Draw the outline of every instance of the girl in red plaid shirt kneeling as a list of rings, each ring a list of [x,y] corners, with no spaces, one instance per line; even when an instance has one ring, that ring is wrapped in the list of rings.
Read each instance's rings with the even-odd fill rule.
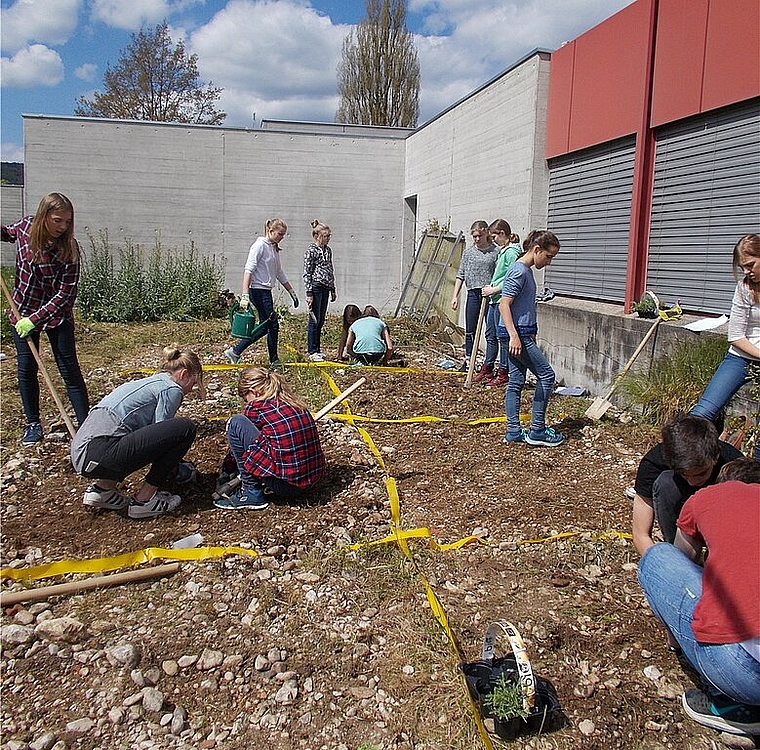
[[[239,489],[228,497],[222,497],[213,503],[220,509],[264,509],[268,507],[267,496],[274,495],[285,499],[297,497],[319,480],[324,473],[325,461],[315,421],[305,404],[298,399],[282,376],[276,372],[260,367],[248,367],[239,374],[238,393],[246,403],[242,414],[234,416],[228,421],[226,431],[230,449],[222,469],[230,474],[236,465],[241,481]]]

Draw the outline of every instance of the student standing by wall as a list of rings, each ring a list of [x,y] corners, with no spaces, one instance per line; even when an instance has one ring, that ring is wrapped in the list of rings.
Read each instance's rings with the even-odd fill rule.
[[[505,407],[508,428],[503,442],[508,443],[524,442],[534,446],[557,446],[564,442],[564,436],[545,424],[546,409],[555,381],[555,373],[536,343],[537,323],[536,285],[532,270],[546,268],[559,252],[560,244],[556,236],[550,231],[532,231],[523,243],[525,253],[511,266],[504,279],[500,309],[500,314],[509,336],[509,383],[506,390]],[[533,401],[530,430],[521,429],[519,417],[521,396],[528,369],[537,377]]]
[[[466,372],[473,347],[475,333],[482,301],[482,288],[490,283],[496,262],[497,247],[492,244],[488,231],[488,224],[484,221],[477,221],[472,224],[470,231],[474,243],[464,250],[455,282],[450,308],[457,311],[459,303],[459,295],[463,284],[467,289],[467,296],[465,312],[465,359],[459,369]],[[496,333],[486,325],[487,358],[492,354],[494,362],[496,347]]]
[[[243,275],[240,308],[245,311],[251,303],[255,307],[261,322],[270,320],[267,332],[267,341],[268,353],[271,365],[279,366],[278,346],[279,324],[274,308],[272,290],[278,280],[291,296],[295,309],[299,304],[299,300],[282,268],[279,256],[279,244],[287,232],[287,226],[282,219],[276,218],[266,221],[264,235],[259,237],[250,248]],[[238,364],[243,351],[254,342],[254,339],[243,339],[224,352],[231,364]]]
[[[485,361],[483,371],[473,378],[473,382],[479,382],[493,376],[486,384],[495,387],[505,385],[508,381],[508,375],[509,339],[499,313],[499,306],[503,281],[507,271],[515,261],[522,253],[522,249],[519,244],[519,236],[511,232],[510,224],[503,219],[497,219],[489,227],[489,231],[494,242],[499,249],[494,272],[489,286],[483,287],[482,294],[491,296],[488,308],[489,322],[496,333],[499,363],[497,373],[493,373],[493,362]],[[494,351],[494,362],[496,356]]]
[[[331,231],[329,227],[315,219],[311,224],[313,240],[305,250],[303,270],[304,289],[309,313],[307,327],[307,355],[311,361],[324,361],[325,357],[321,350],[321,332],[324,324],[329,300],[333,302],[337,299],[336,293],[332,251],[328,243],[331,237]]]
[[[16,275],[12,296],[21,316],[17,321],[11,311],[9,317],[13,327],[12,334],[17,353],[18,385],[26,422],[21,444],[32,445],[44,439],[40,417],[40,393],[37,362],[27,341],[27,337],[39,348],[40,331],[45,331],[79,425],[86,419],[89,409],[89,398],[76,353],[73,309],[77,294],[80,271],[79,245],[74,237],[74,210],[71,201],[61,193],[50,193],[42,199],[34,216],[28,216],[13,224],[1,226],[2,242],[16,242]]]

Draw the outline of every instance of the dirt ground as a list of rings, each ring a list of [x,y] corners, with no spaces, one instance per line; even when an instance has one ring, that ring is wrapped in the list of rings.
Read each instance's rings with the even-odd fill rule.
[[[118,383],[156,365],[167,336],[195,344],[207,362],[220,365],[207,371],[207,399],[188,398],[180,411],[199,420],[199,435],[188,456],[200,470],[196,484],[176,489],[184,501],[173,515],[137,522],[113,513],[90,514],[80,504],[86,483],[69,466],[66,440],[47,439],[38,447],[20,450],[13,354],[2,363],[2,566],[24,567],[62,560],[94,559],[160,546],[199,531],[209,547],[243,546],[256,554],[184,561],[177,575],[4,609],[1,626],[26,625],[35,635],[18,644],[2,638],[2,748],[91,748],[249,747],[366,750],[483,748],[458,667],[459,661],[476,659],[489,622],[510,620],[522,633],[534,671],[555,685],[566,721],[552,733],[518,738],[515,747],[707,750],[730,739],[692,723],[681,711],[680,695],[693,681],[667,646],[636,582],[637,555],[628,536],[631,503],[623,494],[654,434],[613,412],[598,424],[583,418],[588,399],[555,397],[549,419],[569,437],[565,445],[551,449],[502,444],[504,390],[477,386],[465,391],[462,377],[435,366],[447,351],[440,343],[398,333],[410,371],[304,364],[298,351],[287,351],[284,373],[315,411],[331,399],[328,376],[342,391],[361,376],[368,380],[347,402],[355,421],[327,418],[319,426],[329,468],[323,481],[299,504],[276,503],[264,512],[222,512],[212,506],[211,495],[224,449],[223,422],[240,407],[233,391],[236,368],[221,365],[227,343],[222,322],[206,326],[150,326],[134,347],[115,327],[89,326],[80,333],[80,354],[94,401]],[[45,619],[66,617],[82,624],[75,637],[56,640],[39,629]],[[23,584],[3,580],[3,592],[82,578],[70,575]],[[408,552],[385,539],[394,529],[420,531],[406,540]],[[117,645],[133,644],[140,655],[137,662],[114,657]],[[193,667],[190,656],[221,653],[220,664]],[[158,708],[149,706],[145,686],[160,690]],[[297,340],[303,322],[293,318],[286,334]],[[261,346],[245,357],[263,357]]]

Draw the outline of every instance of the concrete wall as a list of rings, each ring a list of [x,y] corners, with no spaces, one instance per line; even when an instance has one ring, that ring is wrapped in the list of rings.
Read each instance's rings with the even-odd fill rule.
[[[9,224],[14,222],[21,218],[24,214],[23,186],[13,185],[2,185],[0,188],[0,224]],[[15,245],[8,243],[0,243],[0,264],[4,266],[13,266],[15,262]]]
[[[107,230],[112,244],[120,245],[126,237],[151,248],[157,235],[165,248],[189,246],[192,241],[202,253],[225,256],[227,267],[226,284],[238,292],[247,251],[268,218],[281,217],[290,226],[283,244],[282,265],[296,289],[302,291],[302,255],[311,238],[310,220],[317,218],[331,226],[338,297],[331,310],[339,313],[348,301],[363,306],[370,302],[383,311],[394,310],[403,281],[404,255],[414,250],[403,246],[403,192],[405,140],[373,132],[345,134],[325,126],[317,133],[268,130],[251,130],[58,117],[25,116],[26,196],[30,206],[53,188],[69,195],[76,209],[76,235],[87,250],[87,235]]]
[[[623,314],[621,306],[558,297],[538,306],[539,329],[538,342],[557,375],[557,379],[566,385],[585,387],[595,396],[605,394],[655,321]],[[682,319],[659,323],[659,328],[642,351],[632,367],[633,371],[646,371],[653,359],[665,356],[681,343],[696,342],[699,336],[718,336],[725,339],[727,325],[708,332],[696,333],[684,328],[685,324],[698,319],[694,316],[684,315]]]
[[[505,218],[522,237],[531,229],[545,226],[547,207],[548,172],[545,157],[545,123],[550,57],[546,53],[536,52],[425,125],[407,139],[405,197],[417,196],[417,223],[423,228],[432,218],[443,224],[450,219],[451,232],[468,231],[474,220]]]

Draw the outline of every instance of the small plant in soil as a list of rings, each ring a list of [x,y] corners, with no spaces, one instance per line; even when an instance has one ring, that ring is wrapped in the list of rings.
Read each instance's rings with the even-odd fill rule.
[[[496,685],[491,692],[484,697],[484,703],[491,710],[495,717],[502,721],[518,718],[527,719],[529,713],[524,704],[524,696],[521,683],[507,680],[506,676],[502,672]]]

